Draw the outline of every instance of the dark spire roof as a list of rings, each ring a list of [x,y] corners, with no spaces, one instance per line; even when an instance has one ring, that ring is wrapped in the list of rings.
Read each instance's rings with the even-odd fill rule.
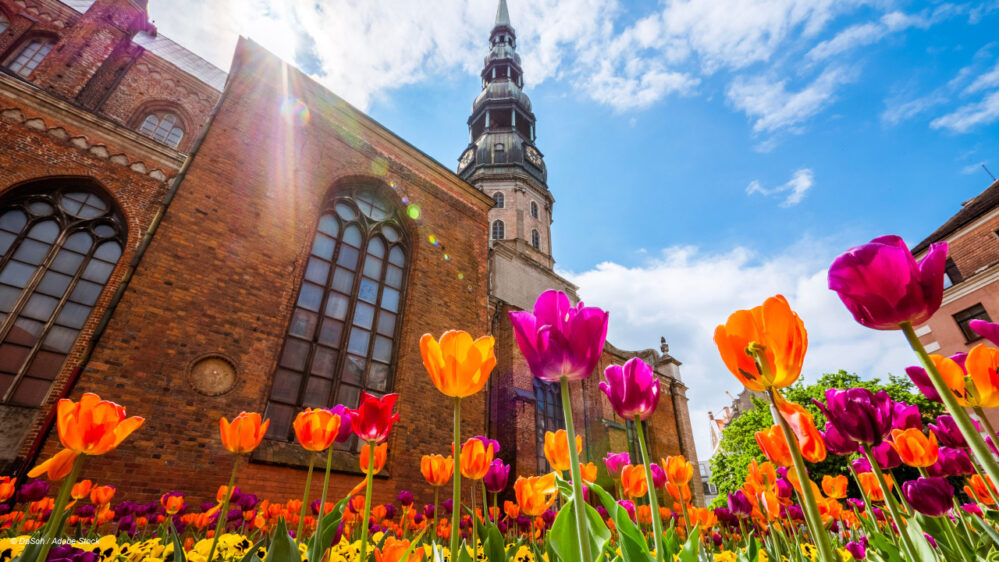
[[[914,254],[918,254],[926,250],[930,244],[943,240],[958,230],[999,206],[999,180],[990,185],[987,189],[975,197],[963,203],[961,210],[954,215],[925,239],[911,249]]]
[[[511,27],[509,13],[506,0],[499,0],[499,3],[496,14],[495,27],[505,26],[507,27]]]

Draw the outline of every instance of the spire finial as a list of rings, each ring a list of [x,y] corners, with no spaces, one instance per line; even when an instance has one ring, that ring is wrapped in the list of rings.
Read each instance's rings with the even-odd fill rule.
[[[499,4],[497,9],[496,16],[495,27],[504,26],[511,27],[509,14],[506,0],[499,0]]]

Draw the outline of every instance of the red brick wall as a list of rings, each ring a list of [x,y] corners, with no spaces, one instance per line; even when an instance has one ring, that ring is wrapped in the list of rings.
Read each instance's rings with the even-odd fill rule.
[[[999,262],[999,235],[995,234],[999,227],[999,212],[995,216],[989,217],[969,231],[962,233],[957,237],[949,240],[948,255],[955,263],[965,279],[970,277],[983,268]]]
[[[401,417],[389,441],[389,459],[386,469],[391,478],[377,483],[374,497],[385,502],[403,488],[412,490],[420,501],[432,501],[432,491],[424,484],[418,468],[422,454],[448,451],[451,440],[452,402],[438,393],[424,371],[417,344],[420,334],[457,328],[483,334],[487,329],[486,259],[488,198],[461,189],[456,178],[415,152],[298,72],[290,71],[290,90],[310,108],[311,122],[295,127],[278,112],[283,88],[279,60],[257,48],[247,47],[237,76],[156,235],[73,396],[89,390],[127,404],[130,414],[147,417],[147,424],[114,453],[88,462],[85,477],[117,485],[125,498],[146,499],[171,488],[185,491],[193,498],[210,498],[231,470],[232,455],[223,450],[216,431],[219,417],[263,410],[324,195],[341,177],[372,175],[372,170],[386,171],[381,178],[424,209],[421,222],[411,225],[414,240],[395,383]],[[240,470],[239,486],[276,501],[301,495],[305,469],[252,463]],[[240,377],[233,390],[215,398],[193,392],[185,376],[191,361],[208,352],[224,354],[235,362]],[[464,400],[463,437],[485,431],[484,394]],[[357,474],[337,474],[332,493],[342,494],[360,479]],[[430,233],[446,244],[451,260],[445,261],[440,248],[426,242]],[[50,437],[44,453],[55,452],[57,443]]]

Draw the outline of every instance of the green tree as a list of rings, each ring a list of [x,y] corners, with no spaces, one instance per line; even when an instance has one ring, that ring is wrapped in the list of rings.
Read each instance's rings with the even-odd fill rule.
[[[719,494],[713,505],[724,505],[729,494],[741,487],[748,472],[748,464],[754,459],[761,463],[767,460],[755,441],[755,433],[771,426],[774,422],[768,402],[756,399],[752,399],[754,407],[736,418],[725,430],[717,452],[711,460],[712,475],[710,481],[717,486]],[[880,379],[862,380],[858,375],[841,370],[836,373],[823,374],[816,383],[806,384],[802,380],[782,391],[788,401],[804,405],[813,416],[816,426],[823,430],[826,419],[811,400],[825,401],[825,390],[832,388],[864,387],[876,392],[884,389],[893,400],[916,405],[922,414],[924,424],[935,419],[943,410],[942,405],[931,402],[922,395],[906,377],[889,375],[887,382]],[[829,454],[823,462],[808,465],[810,477],[819,484],[823,475],[849,474],[847,464],[851,458]],[[897,469],[902,480],[916,476],[915,470],[904,466]],[[908,475],[906,470],[911,470],[914,474]]]

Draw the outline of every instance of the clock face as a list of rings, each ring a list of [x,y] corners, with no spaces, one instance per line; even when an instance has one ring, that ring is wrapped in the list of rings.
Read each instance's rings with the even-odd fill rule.
[[[463,169],[469,165],[473,160],[474,153],[472,149],[469,149],[461,156],[459,164],[459,169]]]
[[[542,161],[540,153],[532,147],[528,146],[526,149],[526,155],[528,160],[533,164],[539,167],[541,166]]]

